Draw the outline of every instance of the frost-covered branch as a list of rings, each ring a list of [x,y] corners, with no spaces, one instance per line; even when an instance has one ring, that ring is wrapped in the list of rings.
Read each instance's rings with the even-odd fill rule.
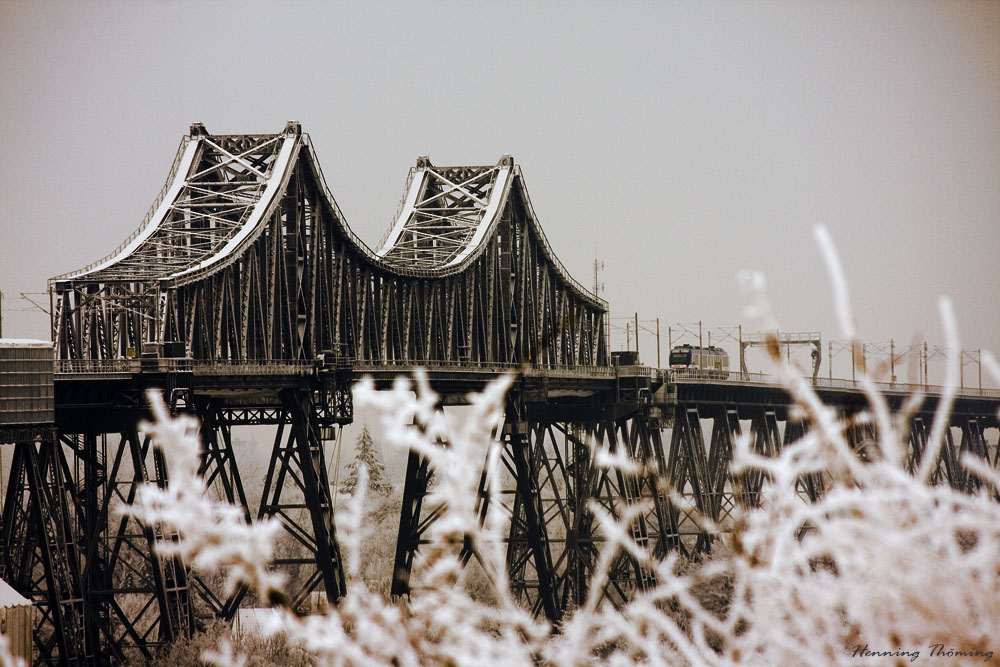
[[[159,393],[151,391],[148,396],[154,418],[154,422],[141,425],[141,430],[152,438],[153,444],[164,453],[170,475],[169,483],[164,489],[152,483],[141,486],[129,511],[147,525],[161,525],[166,531],[180,533],[178,542],[160,542],[157,549],[163,554],[176,553],[196,569],[206,571],[224,570],[226,574],[226,591],[232,593],[241,583],[248,585],[263,601],[281,593],[283,581],[281,576],[266,567],[272,557],[274,537],[280,529],[280,522],[267,519],[248,526],[241,508],[225,503],[213,502],[207,494],[204,480],[198,473],[200,458],[200,446],[197,421],[187,416],[171,417]]]

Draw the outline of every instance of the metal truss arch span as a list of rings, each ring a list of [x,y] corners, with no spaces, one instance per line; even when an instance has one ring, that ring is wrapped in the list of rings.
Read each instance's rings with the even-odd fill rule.
[[[325,352],[368,363],[523,364],[549,366],[607,366],[606,304],[575,282],[553,252],[534,214],[519,168],[505,155],[495,166],[435,167],[424,157],[410,173],[402,206],[377,252],[372,250],[351,231],[326,183],[309,137],[293,122],[279,135],[214,136],[196,125],[182,143],[169,180],[142,228],[113,255],[83,270],[53,279],[53,335],[60,359],[118,359],[137,355],[144,344],[174,342],[196,360],[312,359]]]

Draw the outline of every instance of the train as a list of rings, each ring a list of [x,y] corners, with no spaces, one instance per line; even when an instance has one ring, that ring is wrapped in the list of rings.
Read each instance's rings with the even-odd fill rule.
[[[685,344],[675,346],[671,349],[669,359],[669,368],[674,369],[686,369],[702,371],[709,371],[721,377],[729,373],[729,354],[724,350],[716,346],[702,347]]]

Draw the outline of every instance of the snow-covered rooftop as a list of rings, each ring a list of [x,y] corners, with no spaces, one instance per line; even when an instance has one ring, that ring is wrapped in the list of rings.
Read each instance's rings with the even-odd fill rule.
[[[50,348],[54,345],[49,341],[30,339],[0,338],[0,347],[7,348]]]

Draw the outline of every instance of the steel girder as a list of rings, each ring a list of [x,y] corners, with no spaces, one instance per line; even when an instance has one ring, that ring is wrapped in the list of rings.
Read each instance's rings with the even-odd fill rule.
[[[434,269],[458,260],[463,250],[467,249],[490,210],[490,202],[501,199],[513,165],[508,156],[494,167],[434,167],[426,157],[421,157],[410,171],[402,208],[376,253],[389,263],[405,269],[410,268]]]

